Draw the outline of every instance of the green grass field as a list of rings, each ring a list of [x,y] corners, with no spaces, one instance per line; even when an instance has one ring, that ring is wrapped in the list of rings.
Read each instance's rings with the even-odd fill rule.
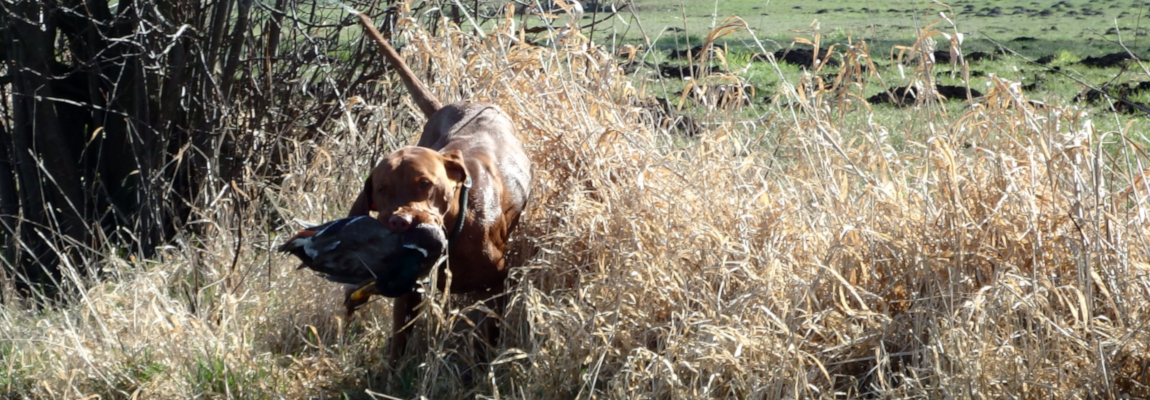
[[[1147,79],[1147,71],[1135,63],[1103,68],[1090,67],[1079,62],[1086,58],[1128,51],[1142,57],[1149,53],[1150,2],[1119,0],[1082,2],[1056,1],[961,1],[946,6],[925,1],[863,2],[825,0],[809,1],[758,1],[670,2],[641,0],[598,26],[596,41],[618,48],[625,45],[649,45],[640,57],[651,66],[686,64],[683,60],[667,57],[671,52],[699,46],[710,31],[732,15],[742,18],[749,27],[719,39],[715,45],[727,49],[727,68],[756,90],[751,107],[737,111],[752,119],[765,111],[757,105],[777,91],[779,82],[796,80],[807,68],[780,62],[778,68],[752,59],[751,55],[793,47],[810,49],[810,45],[796,44],[795,38],[820,39],[822,47],[866,41],[881,81],[872,75],[858,95],[869,98],[887,89],[916,83],[906,69],[915,67],[914,62],[904,61],[901,69],[896,61],[899,46],[911,47],[927,26],[946,35],[933,34],[934,50],[948,50],[948,34],[962,33],[961,51],[965,54],[1009,52],[992,60],[969,62],[970,79],[964,79],[959,66],[941,62],[932,67],[939,85],[967,86],[980,92],[990,85],[990,76],[1020,82],[1029,99],[1045,102],[1073,103],[1086,88],[1081,82],[1096,86],[1137,84]],[[662,79],[654,67],[635,75],[654,96],[676,99],[687,83],[678,78]],[[1098,121],[1103,130],[1130,122],[1130,113]],[[1123,92],[1122,96],[1139,103],[1150,103],[1150,90]],[[711,112],[684,102],[684,113],[705,119]],[[606,11],[587,10],[582,21],[602,19]],[[1082,106],[1099,111],[1108,111],[1108,103],[1096,102]],[[877,115],[899,118],[888,106],[880,106]],[[818,72],[827,79],[839,69],[829,65]],[[1031,62],[1045,58],[1043,65]]]
[[[640,18],[648,35],[657,36],[666,29],[685,29],[691,33],[703,34],[725,18],[735,16],[743,18],[758,37],[786,41],[796,31],[808,31],[816,22],[828,38],[839,40],[849,37],[877,42],[907,40],[917,37],[915,30],[935,21],[947,7],[927,1],[843,1],[827,0],[805,1],[762,1],[668,2],[652,0],[637,0],[634,11]],[[1082,56],[1099,55],[1118,50],[1114,42],[1119,31],[1132,49],[1144,51],[1150,44],[1146,35],[1149,3],[1138,0],[1120,0],[1081,2],[1072,7],[1063,6],[1069,2],[1011,0],[1007,1],[962,1],[949,4],[955,13],[957,30],[975,41],[991,39],[1004,43],[1020,37],[1032,37],[1039,40],[1019,47],[1023,54],[1046,55],[1038,53],[1055,49],[1069,49]],[[623,41],[639,41],[641,35],[637,29],[627,30],[624,23],[617,21],[614,29],[626,31]],[[953,28],[944,24],[936,27],[953,33]],[[747,35],[737,35],[731,39],[741,42]]]

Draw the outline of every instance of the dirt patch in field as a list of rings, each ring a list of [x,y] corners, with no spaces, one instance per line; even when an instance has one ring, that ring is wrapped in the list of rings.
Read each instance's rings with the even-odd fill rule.
[[[1150,81],[1142,82],[1129,82],[1101,87],[1100,90],[1088,88],[1079,93],[1074,99],[1076,101],[1105,107],[1109,107],[1112,102],[1115,111],[1121,113],[1129,114],[1146,113],[1150,114],[1150,104],[1129,100],[1133,96],[1141,93],[1150,90]],[[1109,93],[1112,97],[1106,95],[1103,91]]]
[[[907,105],[912,104],[918,100],[919,92],[919,88],[915,87],[899,87],[886,92],[880,93],[866,99],[869,104],[880,104],[889,103],[897,105]],[[935,87],[938,94],[949,100],[959,100],[966,99],[966,87],[947,85],[939,85]],[[982,93],[974,89],[970,89],[970,93],[972,98],[982,97]]]
[[[947,64],[952,62],[951,54],[949,50],[938,50],[933,53],[935,64]],[[969,62],[980,61],[988,58],[988,54],[983,52],[975,52],[962,55],[961,59]]]
[[[1117,67],[1129,60],[1134,59],[1129,53],[1117,52],[1098,57],[1087,57],[1080,62],[1082,64],[1090,67],[1103,68]]]
[[[622,63],[619,65],[623,70],[625,74],[633,74],[641,70],[661,71],[660,66],[652,63],[639,61],[632,61],[630,62]]]
[[[809,49],[792,48],[777,51],[772,55],[780,62],[784,62],[789,64],[802,66],[812,70],[815,67],[814,54],[813,50]],[[839,61],[833,58],[827,58],[827,51],[823,50],[819,52],[819,62],[825,62],[826,66],[832,67],[836,67],[840,65]],[[760,56],[755,57],[756,60],[765,61],[767,58]]]
[[[965,59],[970,62],[978,62],[986,60],[990,60],[992,61],[1001,57],[997,55],[980,51],[975,51],[964,56]]]
[[[741,88],[734,85],[726,84],[717,84],[719,85],[701,86],[693,86],[687,94],[687,98],[705,107],[715,107],[723,109],[734,108],[751,105],[753,96],[756,92],[755,88],[749,85],[745,85]],[[682,98],[684,91],[675,92],[676,98]]]
[[[704,50],[702,45],[700,45],[687,49],[674,49],[670,50],[668,54],[668,58],[673,59],[686,59],[691,58],[698,59],[700,54],[702,54]],[[713,52],[714,47],[711,47],[707,50]]]
[[[677,111],[673,103],[664,98],[658,97],[644,99],[640,105],[641,108],[648,111],[654,120],[656,126],[660,128],[665,129],[670,133],[684,136],[693,137],[704,131],[704,127],[695,119],[689,115],[683,114]]]
[[[718,67],[712,66],[703,66],[697,65],[693,67],[684,65],[662,64],[658,66],[661,76],[669,78],[680,78],[678,79],[688,78],[703,77],[720,70]]]

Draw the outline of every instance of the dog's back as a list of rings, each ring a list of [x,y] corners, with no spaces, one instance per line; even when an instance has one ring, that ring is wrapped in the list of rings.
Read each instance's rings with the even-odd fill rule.
[[[508,115],[496,105],[488,103],[463,101],[445,106],[430,117],[417,145],[441,151],[459,150],[463,153],[464,159],[479,162],[489,159],[492,165],[485,167],[467,161],[468,169],[474,179],[489,167],[499,171],[501,184],[487,185],[481,182],[474,182],[477,187],[493,186],[504,192],[497,194],[503,207],[503,212],[518,215],[529,197],[531,174],[530,163],[513,123]]]
[[[505,253],[510,234],[515,228],[529,196],[531,175],[530,162],[509,116],[497,106],[489,103],[464,101],[445,106],[430,117],[418,144],[442,152],[457,150],[463,153],[464,164],[474,185],[469,195],[468,219],[461,236],[480,240],[462,241],[453,245],[450,253],[455,260],[468,260],[462,264],[452,264],[453,272],[466,274],[467,278],[452,280],[452,290],[461,293],[501,286],[506,276]]]

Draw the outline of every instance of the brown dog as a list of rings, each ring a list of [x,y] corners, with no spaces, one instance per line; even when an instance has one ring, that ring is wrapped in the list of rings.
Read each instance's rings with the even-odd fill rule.
[[[390,154],[373,169],[349,212],[349,216],[368,215],[371,210],[378,211],[377,218],[395,232],[405,231],[412,224],[412,214],[403,210],[417,210],[439,215],[449,237],[448,264],[452,277],[450,287],[451,293],[465,293],[486,290],[501,294],[508,271],[505,258],[508,240],[530,195],[531,165],[509,116],[496,105],[478,102],[460,102],[443,107],[434,95],[427,90],[390,45],[381,36],[367,17],[360,13],[360,20],[368,34],[376,41],[388,62],[395,68],[417,104],[428,118],[417,146],[403,147]],[[402,329],[414,314],[414,308],[422,300],[417,292],[397,297],[394,302],[391,359],[395,362],[406,344],[406,334]],[[498,296],[493,308],[501,315],[504,301]],[[463,223],[456,238],[451,237],[462,215]],[[442,287],[446,279],[441,275],[438,281]],[[460,194],[467,194],[466,202],[461,202]],[[471,183],[470,191],[464,187],[469,178]]]

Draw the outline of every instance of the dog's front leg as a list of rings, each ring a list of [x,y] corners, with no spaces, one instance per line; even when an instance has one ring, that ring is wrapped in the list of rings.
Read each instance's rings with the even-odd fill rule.
[[[416,315],[415,309],[422,300],[422,297],[420,293],[413,291],[395,298],[393,302],[393,332],[389,354],[389,361],[392,367],[398,367],[398,362],[406,349],[407,341],[407,335],[411,329],[406,326]]]

